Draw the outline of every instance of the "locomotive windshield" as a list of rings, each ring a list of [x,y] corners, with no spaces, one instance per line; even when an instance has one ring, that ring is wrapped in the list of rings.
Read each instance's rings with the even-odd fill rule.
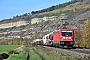
[[[72,36],[72,31],[62,31],[62,36]]]

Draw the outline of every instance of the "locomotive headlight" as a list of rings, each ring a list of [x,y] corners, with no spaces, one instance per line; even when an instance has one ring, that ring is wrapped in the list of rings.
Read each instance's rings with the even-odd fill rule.
[[[71,39],[73,38],[69,37],[70,40],[73,40]]]
[[[62,37],[62,40],[66,39],[64,38],[66,37]]]
[[[68,38],[71,39],[71,37]]]
[[[62,38],[65,39],[65,37]]]

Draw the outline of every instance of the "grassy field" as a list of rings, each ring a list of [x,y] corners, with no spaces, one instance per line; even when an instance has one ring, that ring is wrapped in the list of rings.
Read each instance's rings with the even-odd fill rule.
[[[18,54],[10,54],[8,59],[3,59],[6,60],[26,60],[27,54],[28,53],[22,53]],[[22,45],[0,45],[0,54],[3,53],[8,53],[8,51],[9,51],[16,48],[20,47]]]
[[[6,60],[27,60],[27,55],[28,55],[27,51],[29,50],[25,49],[24,51],[18,54],[10,54],[9,58],[7,59],[3,59]],[[3,53],[7,53],[13,49],[20,47],[22,45],[0,45],[0,54]],[[30,47],[30,60],[41,60],[41,59],[37,53],[36,55],[36,53],[33,49],[33,47]]]
[[[29,50],[25,49],[22,53],[16,54],[10,54],[9,58],[7,59],[3,59],[6,60],[27,60],[27,55],[28,55],[27,51]],[[16,48],[22,46],[20,45],[0,45],[0,53],[8,53],[8,51],[9,51]],[[33,49],[33,47],[30,47],[30,60],[41,60],[41,59],[37,53],[36,55],[36,53]]]
[[[0,45],[0,53],[8,53],[8,51],[18,47],[22,45]]]
[[[61,54],[61,53],[51,49],[47,49],[42,47],[37,47],[33,46],[32,48],[32,46],[28,48],[30,48],[30,60],[41,60],[40,56],[32,49],[34,49],[41,55],[43,56],[45,60],[78,60],[78,58],[73,56],[68,56]],[[3,59],[6,60],[27,60],[27,54],[28,56],[27,50],[28,52],[27,47],[24,51],[18,54],[10,54],[9,58],[7,59]],[[8,52],[8,51],[18,47],[21,45],[0,45],[0,53],[6,52],[7,54]]]
[[[19,54],[13,54],[7,59],[4,60],[27,60],[27,53],[21,53]]]

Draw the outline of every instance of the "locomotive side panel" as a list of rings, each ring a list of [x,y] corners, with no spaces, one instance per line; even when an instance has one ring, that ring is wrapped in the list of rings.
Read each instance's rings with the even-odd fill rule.
[[[59,47],[60,41],[60,37],[59,30],[57,33],[56,31],[53,35],[53,46]]]
[[[59,32],[55,32],[53,35],[53,42],[59,42]]]

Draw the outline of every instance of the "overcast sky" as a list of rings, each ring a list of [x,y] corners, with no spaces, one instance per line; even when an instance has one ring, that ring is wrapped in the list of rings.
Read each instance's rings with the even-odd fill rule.
[[[0,20],[4,19],[8,19],[14,17],[12,16],[21,15],[25,13],[31,13],[29,12],[34,11],[44,9],[50,7],[54,5],[56,5],[66,2],[71,1],[69,0],[0,0]]]

